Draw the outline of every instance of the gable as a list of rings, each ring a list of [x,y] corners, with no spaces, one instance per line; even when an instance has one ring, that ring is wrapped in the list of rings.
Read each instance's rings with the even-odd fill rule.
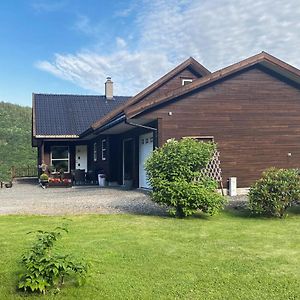
[[[188,94],[192,93],[196,90],[201,89],[236,75],[250,68],[262,67],[286,81],[299,86],[300,84],[300,70],[297,69],[274,57],[264,52],[259,54],[220,70],[199,79],[194,82],[175,91],[165,96],[151,99],[142,103],[138,103],[126,109],[125,112],[127,118],[132,118],[154,107]]]
[[[114,118],[118,115],[124,112],[125,109],[136,104],[143,102],[148,98],[150,99],[165,96],[170,92],[178,89],[182,86],[180,78],[187,78],[192,77],[191,79],[195,80],[206,76],[212,73],[194,59],[191,57],[185,61],[156,81],[133,97],[125,104],[114,110],[108,114],[104,117],[100,119],[91,126],[94,130],[102,126]]]
[[[188,67],[183,70],[169,79],[160,86],[150,93],[135,103],[139,103],[156,98],[165,96],[169,94],[169,93],[178,89],[182,87],[183,85],[181,80],[188,79],[192,80],[192,82],[204,76],[200,75],[202,74],[197,73],[190,68]]]
[[[299,120],[300,114],[300,87],[276,74],[259,66],[255,66],[242,71],[204,87],[196,89],[189,93],[174,99],[152,109],[140,115],[143,119],[163,119],[164,125],[168,128],[178,128],[178,135],[183,128],[193,127],[196,123],[202,122],[204,128],[207,121],[210,127],[213,123],[220,133],[225,123],[232,124],[232,130],[241,130],[240,122],[251,124],[258,126],[260,122],[265,123],[267,119],[270,123],[280,118],[287,127],[292,118],[300,126]],[[172,115],[167,114],[172,111]],[[197,132],[191,132],[192,135]],[[223,125],[219,127],[223,121]]]

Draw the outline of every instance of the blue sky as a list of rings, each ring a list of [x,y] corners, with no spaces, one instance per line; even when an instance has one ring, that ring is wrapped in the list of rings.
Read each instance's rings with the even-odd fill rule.
[[[191,55],[212,71],[221,68],[264,50],[300,68],[300,9],[299,0],[283,1],[279,0],[149,0],[112,1],[87,0],[14,0],[0,2],[0,36],[1,40],[0,55],[0,100],[31,106],[31,92],[90,94],[103,94],[104,84],[106,76],[112,76],[115,86],[116,95],[133,95]]]

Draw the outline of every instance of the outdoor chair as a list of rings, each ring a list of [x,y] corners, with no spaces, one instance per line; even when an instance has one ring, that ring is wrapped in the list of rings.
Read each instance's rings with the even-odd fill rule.
[[[96,172],[93,170],[89,170],[86,174],[86,181],[92,184],[93,184],[97,183],[97,179],[98,180]]]
[[[86,179],[85,176],[85,170],[80,169],[76,169],[75,171],[74,169],[74,173],[73,180],[76,186],[77,185],[85,184]]]

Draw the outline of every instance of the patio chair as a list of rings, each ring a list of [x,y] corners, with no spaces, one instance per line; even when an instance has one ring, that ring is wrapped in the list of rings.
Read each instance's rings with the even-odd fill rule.
[[[93,184],[97,183],[97,179],[98,180],[96,172],[93,170],[89,170],[86,174],[86,181],[92,184]]]
[[[76,169],[75,171],[74,169],[74,174],[73,178],[75,186],[76,185],[80,185],[85,184],[86,180],[85,175],[85,170],[80,169]]]

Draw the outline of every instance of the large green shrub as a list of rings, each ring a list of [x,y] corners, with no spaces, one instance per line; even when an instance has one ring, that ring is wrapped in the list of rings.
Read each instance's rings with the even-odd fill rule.
[[[170,214],[182,217],[191,215],[199,209],[206,213],[213,215],[223,207],[225,200],[222,196],[217,193],[217,184],[211,179],[201,176],[200,170],[205,167],[210,160],[216,148],[215,143],[207,143],[199,142],[193,139],[186,138],[179,141],[173,139],[164,144],[161,148],[155,150],[146,162],[145,166],[150,184],[153,189],[151,196],[154,201],[160,204],[164,204],[168,205]],[[201,180],[194,180],[199,177]]]
[[[286,209],[292,205],[293,201],[300,200],[300,182],[299,175],[297,170],[289,169],[281,169],[271,168],[262,173],[262,177],[254,183],[251,187],[249,193],[249,206],[250,210],[254,213],[260,214],[264,214],[277,217],[283,217],[286,211]]]

